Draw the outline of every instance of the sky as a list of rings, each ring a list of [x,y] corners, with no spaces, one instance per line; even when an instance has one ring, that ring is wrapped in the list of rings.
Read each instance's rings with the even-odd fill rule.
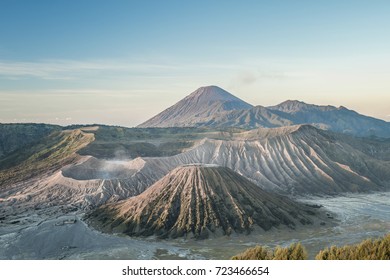
[[[119,1],[80,0],[76,1],[56,0],[1,0],[0,5],[0,122],[41,122],[65,125],[96,123],[132,127],[148,119],[202,86],[217,85],[253,105],[275,105],[289,99],[313,104],[343,106],[363,114],[390,121],[390,1],[345,1],[341,0],[297,1],[278,0],[234,1],[169,1],[133,0]]]

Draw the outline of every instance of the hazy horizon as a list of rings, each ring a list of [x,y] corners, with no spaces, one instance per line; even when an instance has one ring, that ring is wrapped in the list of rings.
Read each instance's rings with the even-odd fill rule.
[[[65,125],[95,123],[131,127],[140,124],[183,98],[201,86],[214,85],[221,87],[252,105],[272,106],[287,100],[299,100],[309,104],[343,106],[369,116],[390,121],[390,37],[386,36],[390,27],[390,3],[386,1],[298,1],[201,1],[186,3],[179,1],[118,1],[109,3],[104,1],[4,1],[0,6],[0,123],[36,122]]]

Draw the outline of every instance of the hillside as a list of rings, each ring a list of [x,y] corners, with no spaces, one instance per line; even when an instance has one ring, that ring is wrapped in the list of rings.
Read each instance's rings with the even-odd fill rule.
[[[315,221],[316,209],[294,202],[287,198],[265,192],[245,178],[225,167],[196,165],[189,165],[176,168],[140,195],[121,202],[104,206],[93,212],[90,216],[94,223],[109,231],[122,232],[129,235],[142,236],[156,235],[160,237],[169,237],[173,238],[185,236],[199,238],[207,238],[210,234],[227,235],[234,233],[248,233],[258,227],[266,231],[275,227],[284,226],[291,228],[301,225],[313,224]]]
[[[37,207],[72,204],[82,208],[94,208],[108,202],[112,202],[138,195],[179,166],[193,163],[212,164],[227,167],[242,175],[261,188],[270,192],[290,195],[300,197],[307,195],[338,195],[350,192],[363,192],[384,191],[390,189],[390,141],[382,139],[364,139],[322,130],[306,125],[266,129],[262,128],[247,131],[240,129],[170,128],[128,128],[101,126],[85,127],[53,133],[26,149],[18,149],[1,160],[0,181],[0,198],[3,206],[17,210],[19,206]]]
[[[193,146],[173,156],[153,157],[140,157],[128,162],[128,166],[137,171],[131,178],[138,188],[146,188],[180,165],[199,163],[206,164],[214,164],[227,167],[241,174],[268,191],[300,196],[305,195],[322,194],[335,195],[347,192],[361,192],[382,191],[390,188],[390,142],[386,141],[370,139],[361,139],[318,129],[308,125],[303,125],[268,129],[261,128],[244,132],[208,134],[208,138],[203,138],[194,142]],[[73,174],[77,169],[89,168],[86,162],[73,168],[72,172],[65,173],[68,177],[77,178]]]
[[[44,124],[0,124],[0,160],[4,157],[13,152],[19,149],[27,147],[35,144],[53,132],[62,130],[63,129],[59,126]],[[0,167],[1,170],[1,164]]]
[[[65,131],[56,132],[42,139],[41,141],[27,149],[16,150],[16,151],[8,155],[0,161],[2,167],[0,170],[0,186],[8,185],[14,183],[19,182],[38,176],[43,175],[47,176],[53,172],[59,170],[64,166],[73,162],[79,157],[76,152],[90,143],[94,140],[93,134],[89,134],[79,130]]]
[[[319,128],[363,137],[365,136],[390,137],[390,123],[385,121],[362,115],[352,110],[350,110],[342,106],[338,107],[330,106],[320,106],[312,104],[307,104],[303,102],[289,100],[275,106],[269,107],[268,108],[271,112],[295,124],[312,124]]]

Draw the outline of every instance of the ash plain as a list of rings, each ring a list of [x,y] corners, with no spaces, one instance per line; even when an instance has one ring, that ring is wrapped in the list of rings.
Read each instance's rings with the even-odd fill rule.
[[[274,230],[260,234],[254,233],[247,235],[234,235],[203,240],[183,239],[184,238],[163,240],[154,238],[133,238],[122,235],[113,235],[102,233],[86,224],[83,219],[84,213],[79,211],[63,214],[56,208],[51,208],[21,212],[17,215],[4,217],[0,222],[0,259],[8,260],[23,259],[165,259],[228,259],[250,247],[260,244],[273,248],[277,246],[286,246],[294,242],[301,242],[308,251],[310,259],[314,259],[319,250],[332,245],[343,245],[357,243],[367,238],[374,238],[382,236],[390,232],[390,192],[382,192],[367,194],[346,194],[336,197],[308,197],[299,200],[306,203],[320,205],[329,213],[329,219],[337,222],[337,226],[328,226],[316,228],[301,228],[294,230]]]

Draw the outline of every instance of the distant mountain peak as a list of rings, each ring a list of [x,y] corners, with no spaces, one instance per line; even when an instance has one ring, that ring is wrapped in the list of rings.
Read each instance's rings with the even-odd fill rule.
[[[252,108],[253,106],[217,86],[206,86],[199,88],[172,106],[140,125],[138,127],[186,127],[197,126],[200,124],[206,123],[213,119],[215,115],[237,110],[244,110]]]
[[[309,110],[328,111],[337,109],[336,107],[328,105],[322,106],[324,105],[319,105],[309,104],[302,101],[296,100],[287,100],[275,106],[268,107],[269,109],[276,110],[288,113],[294,113],[299,112],[303,110]]]
[[[287,100],[283,102],[278,105],[308,105],[308,104],[302,101],[296,100]]]
[[[275,106],[271,107],[273,109],[277,109],[286,112],[293,112],[298,111],[304,108],[307,108],[311,106],[316,106],[314,105],[308,104],[304,102],[297,100],[287,100]]]
[[[198,89],[186,97],[185,99],[197,98],[201,98],[206,100],[209,101],[243,101],[241,100],[230,93],[221,88],[217,86],[211,85],[212,86],[207,86],[198,88]]]

